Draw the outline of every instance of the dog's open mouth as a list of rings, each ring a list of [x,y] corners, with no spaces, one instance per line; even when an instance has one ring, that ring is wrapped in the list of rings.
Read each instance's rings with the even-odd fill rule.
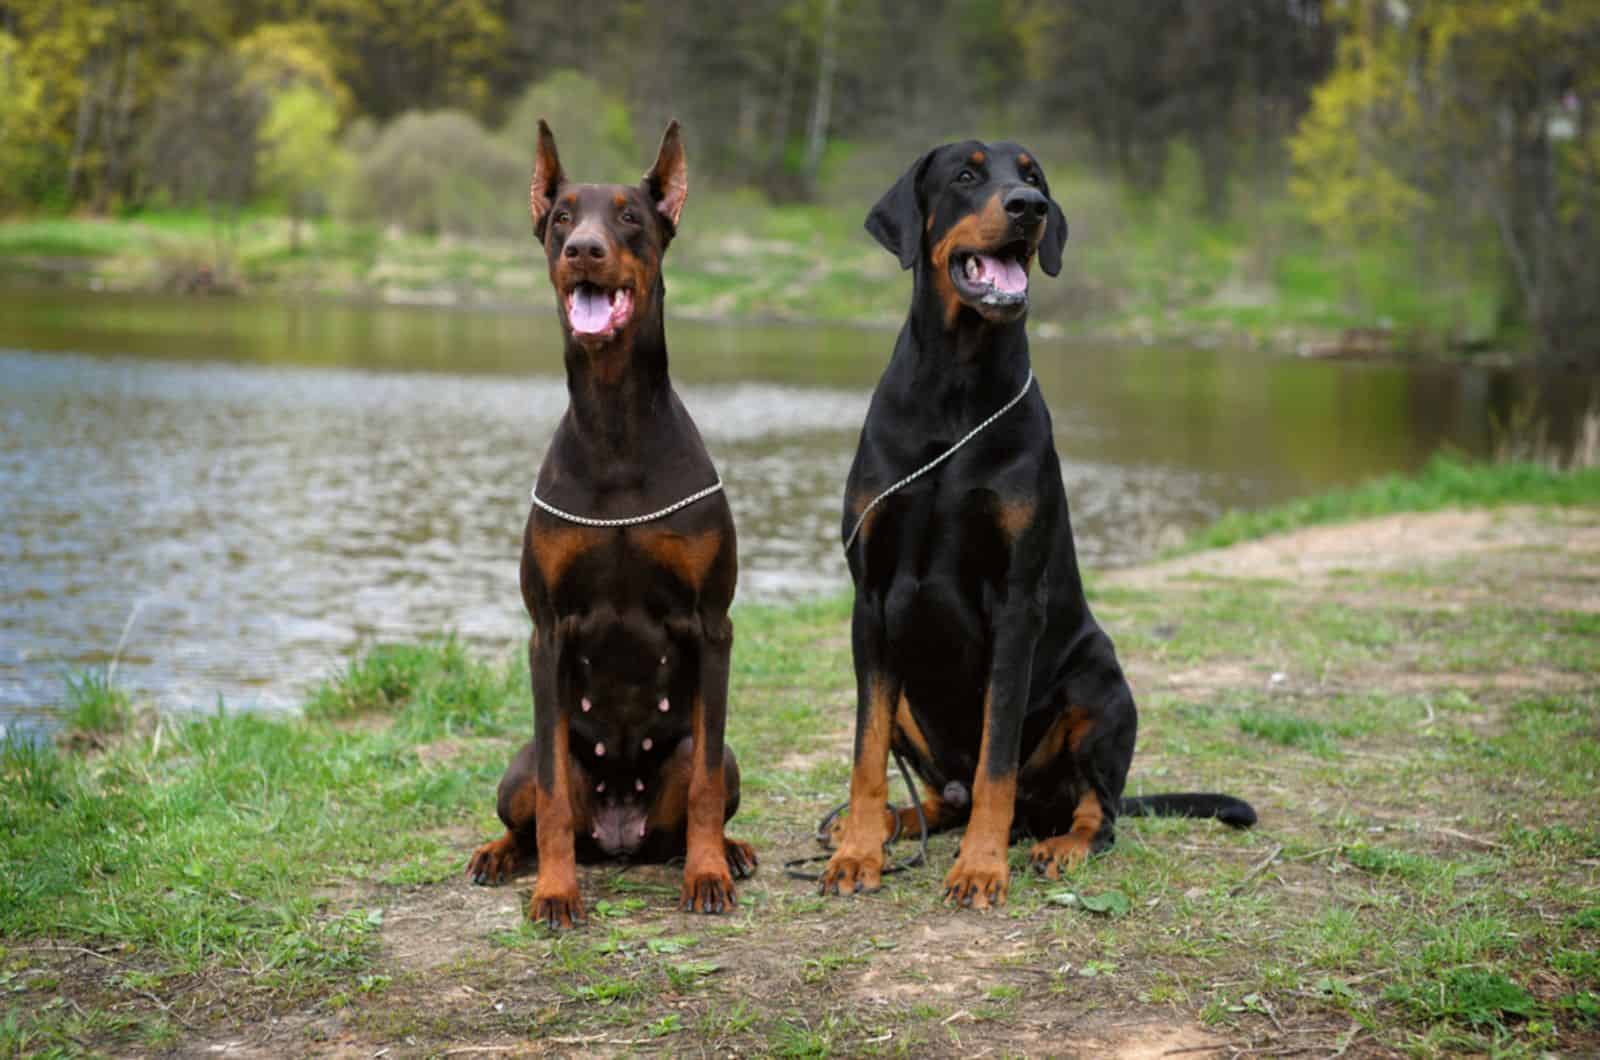
[[[633,308],[632,292],[625,288],[608,289],[586,282],[579,282],[566,295],[567,318],[573,334],[577,336],[607,338],[621,330],[629,321]]]
[[[1004,311],[1026,305],[1028,289],[1028,268],[1031,262],[1031,250],[1026,242],[1020,240],[989,252],[964,251],[953,254],[950,260],[950,274],[957,290],[965,301],[978,307]]]

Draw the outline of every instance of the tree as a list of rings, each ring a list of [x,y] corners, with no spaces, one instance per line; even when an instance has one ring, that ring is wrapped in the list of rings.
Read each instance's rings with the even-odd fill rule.
[[[183,65],[156,106],[146,146],[148,172],[176,203],[208,205],[217,221],[230,219],[255,191],[258,129],[266,108],[262,93],[248,85],[244,65],[230,53],[200,54]]]
[[[264,186],[281,197],[291,216],[291,251],[299,251],[301,219],[325,210],[331,188],[346,167],[347,161],[336,141],[339,119],[334,104],[326,95],[307,84],[290,87],[273,98],[260,131],[261,152],[258,163]]]
[[[1499,250],[1507,306],[1531,327],[1543,354],[1562,361],[1600,364],[1600,257],[1600,127],[1593,116],[1600,105],[1600,0],[1411,0],[1406,4],[1351,0],[1337,12],[1346,27],[1336,71],[1319,90],[1292,145],[1297,173],[1291,190],[1331,239],[1346,241],[1385,227],[1405,225],[1426,241],[1442,241],[1469,251],[1489,238]]]

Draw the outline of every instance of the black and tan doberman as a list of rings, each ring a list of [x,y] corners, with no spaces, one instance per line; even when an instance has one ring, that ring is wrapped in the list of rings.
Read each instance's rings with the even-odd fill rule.
[[[889,835],[918,826],[914,810],[888,808],[886,759],[891,747],[908,759],[926,787],[922,810],[935,830],[966,824],[958,856],[943,883],[948,901],[981,908],[1004,902],[1009,884],[1007,849],[1016,835],[1035,836],[1029,862],[1052,877],[1112,843],[1118,813],[1211,816],[1244,828],[1256,820],[1249,805],[1227,796],[1199,794],[1122,798],[1137,733],[1135,704],[1110,640],[1092,616],[1084,596],[1049,411],[1032,377],[1025,323],[1032,265],[1054,277],[1060,269],[1068,227],[1036,158],[1016,144],[967,141],[935,148],[918,160],[872,209],[865,227],[915,275],[910,310],[870,405],[846,488],[843,528],[855,590],[852,635],[859,701],[849,808],[821,882],[823,893],[854,893],[879,887]],[[1005,412],[932,470],[875,503],[889,487],[932,461],[1002,408]]]
[[[725,838],[724,825],[739,805],[739,770],[724,737],[737,561],[734,521],[701,436],[669,382],[663,314],[662,259],[676,231],[687,194],[687,169],[676,122],[667,127],[657,160],[638,186],[579,184],[566,180],[550,129],[541,121],[530,199],[535,234],[543,246],[562,321],[570,401],[539,472],[522,548],[521,591],[534,628],[529,647],[535,722],[533,739],[516,754],[499,786],[498,812],[507,832],[474,852],[466,872],[479,883],[496,883],[536,856],[539,872],[528,914],[554,927],[570,927],[584,919],[575,862],[616,857],[653,861],[687,855],[680,902],[683,909],[719,913],[737,901],[733,878],[753,871],[757,859],[750,845]]]

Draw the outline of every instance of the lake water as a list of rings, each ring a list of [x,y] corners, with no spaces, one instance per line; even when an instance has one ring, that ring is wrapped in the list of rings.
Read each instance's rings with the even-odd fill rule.
[[[0,291],[0,726],[47,728],[71,669],[115,662],[118,682],[170,709],[288,709],[364,644],[453,630],[470,643],[499,650],[526,633],[517,586],[518,547],[532,480],[566,397],[554,316],[344,304]],[[1052,411],[1083,564],[1092,569],[1137,562],[1228,508],[1260,506],[1389,471],[1414,469],[1443,445],[1476,455],[1492,448],[1494,419],[1527,407],[1563,441],[1597,381],[1488,368],[1299,361],[1239,350],[1034,342],[1034,364]],[[842,592],[849,586],[837,539],[841,489],[870,389],[893,347],[893,332],[830,327],[716,325],[669,321],[673,377],[722,471],[741,534],[740,603]]]

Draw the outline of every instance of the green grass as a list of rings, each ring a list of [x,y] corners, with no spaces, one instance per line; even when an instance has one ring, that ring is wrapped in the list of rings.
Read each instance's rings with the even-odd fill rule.
[[[66,679],[65,724],[68,732],[89,737],[98,737],[112,735],[125,729],[129,723],[131,707],[130,698],[124,690],[113,683],[108,669],[90,669],[67,675]]]
[[[1390,475],[1374,479],[1351,489],[1331,492],[1256,512],[1230,512],[1191,537],[1184,548],[1185,552],[1221,547],[1295,529],[1405,512],[1423,512],[1455,507],[1469,508],[1524,504],[1557,506],[1600,505],[1600,466],[1565,472],[1534,463],[1469,463],[1442,454],[1431,459],[1417,475]]]
[[[0,1054],[191,1051],[248,1034],[274,1034],[263,1048],[293,1054],[344,1044],[434,1052],[477,1044],[781,1055],[920,1055],[984,1047],[1024,1055],[1063,1035],[1113,1042],[1202,1029],[1239,1048],[1284,1049],[1351,1038],[1351,1053],[1582,1055],[1600,1048],[1600,829],[1591,807],[1600,758],[1595,619],[1550,605],[1581,590],[1586,559],[1549,568],[1535,549],[1508,549],[1412,572],[1398,599],[1389,572],[1352,570],[1313,585],[1216,575],[1124,590],[1110,577],[1095,603],[1141,690],[1140,742],[1129,791],[1230,790],[1255,801],[1262,824],[1245,834],[1187,820],[1121,820],[1116,847],[1058,882],[1026,874],[1027,845],[1013,847],[1010,904],[987,916],[942,908],[938,886],[958,839],[934,836],[931,865],[893,878],[878,896],[826,900],[778,871],[783,858],[812,853],[810,829],[847,788],[853,698],[846,600],[738,610],[729,739],[743,765],[743,802],[729,832],[757,843],[764,864],[728,917],[691,917],[674,911],[680,866],[584,869],[588,927],[558,938],[522,919],[528,876],[503,889],[471,888],[459,876],[472,845],[495,834],[494,789],[506,761],[529,730],[528,678],[520,644],[485,660],[449,638],[372,648],[309,696],[305,716],[133,717],[95,744],[6,745],[0,760]],[[100,675],[75,677],[71,700],[101,718],[117,690]],[[1451,596],[1493,588],[1464,609]]]

